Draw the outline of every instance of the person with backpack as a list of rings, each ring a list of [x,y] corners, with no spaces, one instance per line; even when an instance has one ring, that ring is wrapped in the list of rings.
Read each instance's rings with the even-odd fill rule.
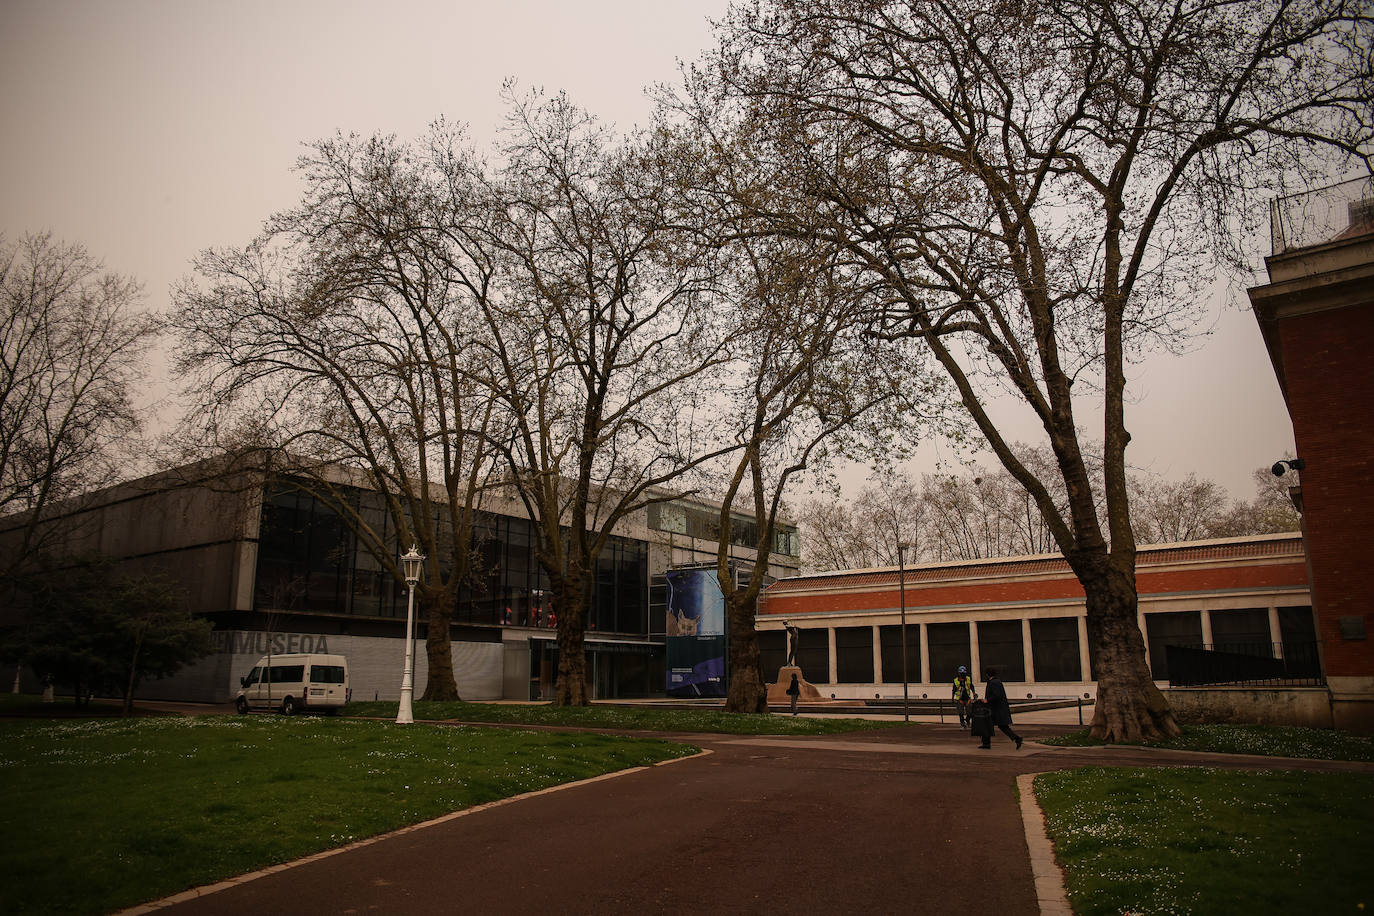
[[[971,677],[968,673],[967,667],[960,665],[953,683],[953,691],[952,695],[957,705],[959,715],[960,727],[967,728],[969,719],[968,710],[969,703],[977,698],[977,692]]]

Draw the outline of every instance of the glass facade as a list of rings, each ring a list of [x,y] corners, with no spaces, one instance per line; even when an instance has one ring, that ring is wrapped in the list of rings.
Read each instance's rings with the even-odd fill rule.
[[[720,529],[719,514],[705,508],[675,503],[662,503],[648,506],[648,523],[651,530],[709,540],[718,540]],[[731,528],[731,544],[752,549],[758,541],[758,525],[753,518],[733,514]],[[788,525],[777,525],[773,538],[773,552],[788,557],[800,557],[800,541],[797,527]]]
[[[274,482],[264,492],[254,606],[260,611],[307,611],[360,617],[405,618],[407,589],[390,576],[349,526],[327,502],[287,480]],[[546,626],[552,601],[549,580],[538,564],[535,531],[527,519],[482,513],[474,532],[473,547],[476,558],[473,582],[460,589],[453,622],[496,625],[505,621],[508,608],[511,624]],[[641,635],[648,633],[648,544],[614,536],[600,555],[593,579],[587,631]],[[379,496],[356,488],[347,494],[362,520],[396,550],[396,530]],[[451,530],[440,524],[440,545]]]

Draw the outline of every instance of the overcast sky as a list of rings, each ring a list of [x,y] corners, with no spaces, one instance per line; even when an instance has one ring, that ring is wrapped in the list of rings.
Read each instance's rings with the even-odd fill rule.
[[[304,143],[341,131],[416,136],[438,116],[468,124],[476,141],[488,143],[503,114],[499,93],[504,78],[568,94],[574,102],[624,129],[647,122],[649,108],[642,87],[675,78],[678,59],[692,59],[712,41],[706,18],[724,12],[726,0],[509,0],[482,2],[310,0],[2,0],[0,15],[0,119],[6,134],[0,178],[0,229],[9,237],[41,229],[85,246],[110,268],[142,280],[149,308],[167,308],[171,283],[188,273],[190,260],[204,247],[246,244],[272,212],[293,205],[301,190],[290,170]],[[1260,336],[1242,294],[1213,302],[1213,332],[1184,357],[1157,357],[1134,373],[1127,421],[1134,438],[1128,456],[1133,464],[1174,479],[1193,472],[1224,484],[1237,498],[1253,496],[1250,473],[1292,450],[1291,428]],[[912,471],[930,470],[938,450],[927,449]]]

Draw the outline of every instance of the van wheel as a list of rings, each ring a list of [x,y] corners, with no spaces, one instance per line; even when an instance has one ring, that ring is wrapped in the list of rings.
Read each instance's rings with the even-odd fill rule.
[[[249,709],[248,703],[244,697],[238,697],[235,704],[237,713],[242,714],[248,713]]]
[[[288,696],[282,701],[281,710],[282,713],[289,716],[295,714],[297,708],[295,699],[289,696]]]

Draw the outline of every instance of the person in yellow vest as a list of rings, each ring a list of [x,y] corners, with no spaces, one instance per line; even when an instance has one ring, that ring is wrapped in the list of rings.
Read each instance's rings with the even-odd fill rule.
[[[970,702],[977,697],[976,689],[966,666],[960,666],[954,679],[952,696],[956,703],[958,710],[961,728],[968,728],[968,707]]]

